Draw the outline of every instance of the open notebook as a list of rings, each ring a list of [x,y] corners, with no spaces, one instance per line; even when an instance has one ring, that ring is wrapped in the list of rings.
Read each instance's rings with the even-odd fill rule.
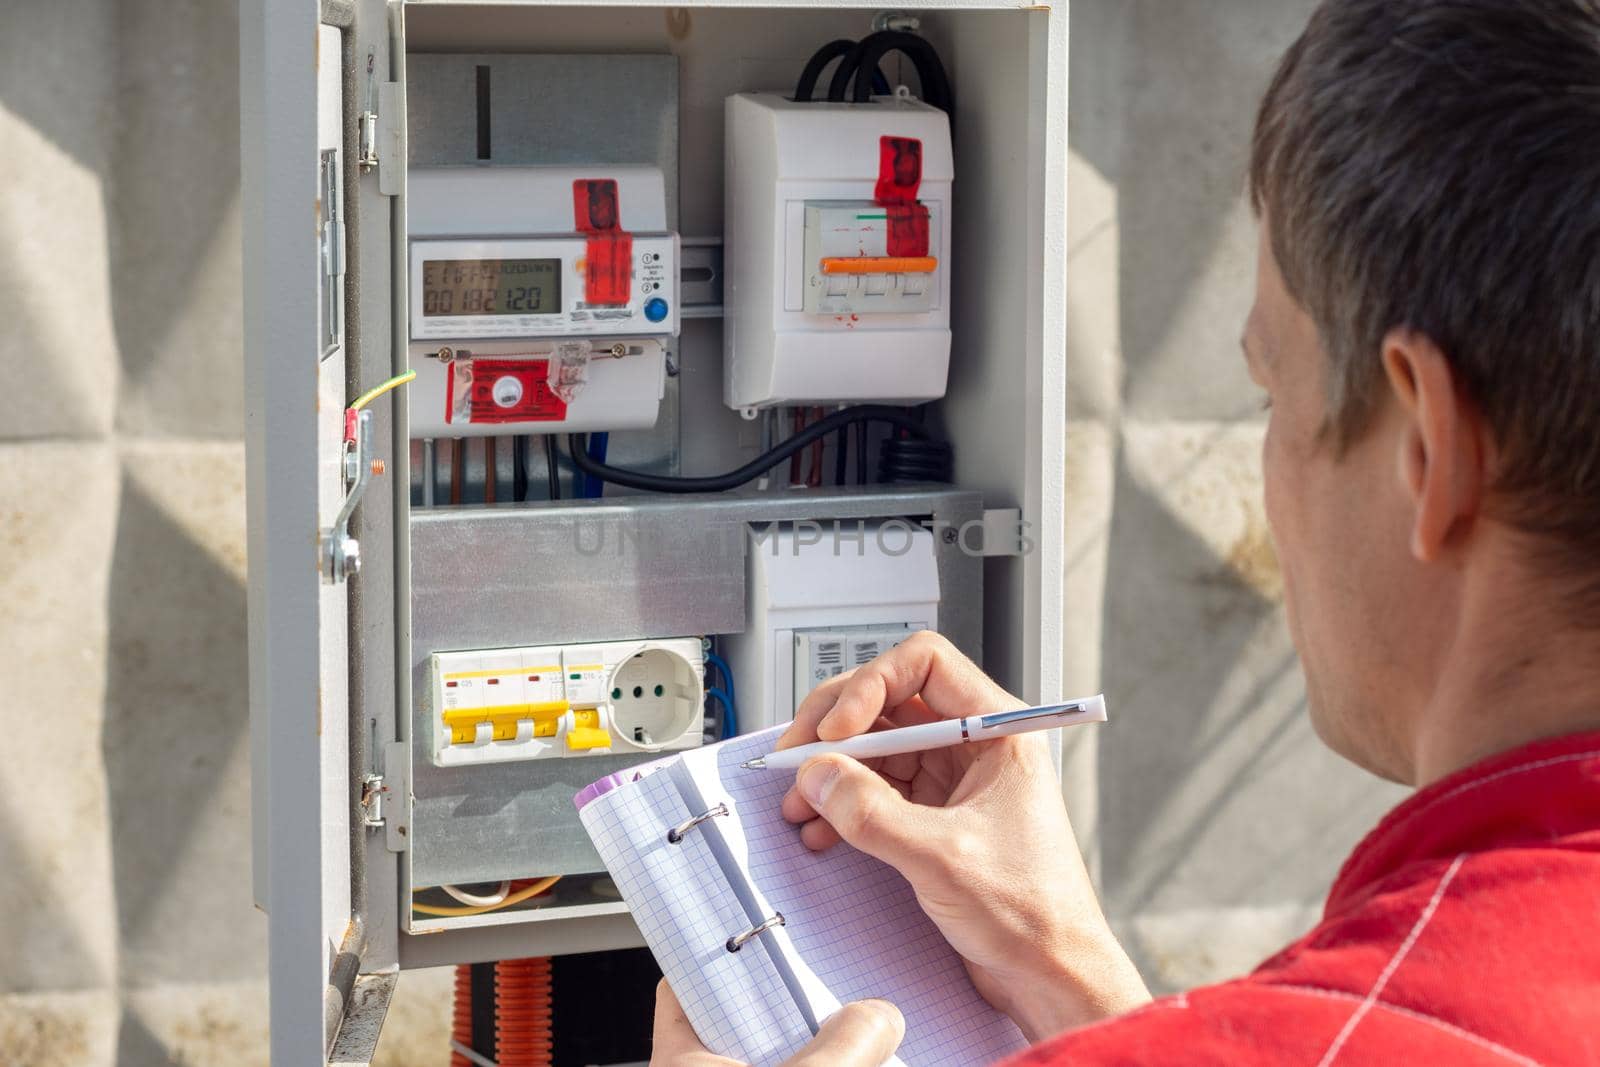
[[[577,795],[580,817],[701,1039],[714,1052],[759,1065],[779,1062],[809,1040],[821,1022],[846,1002],[877,996],[897,1004],[907,1022],[897,1061],[915,1067],[988,1063],[1026,1045],[1021,1032],[977,994],[960,960],[921,910],[909,885],[892,868],[845,845],[814,854],[780,813],[780,800],[793,779],[791,773],[740,769],[738,763],[770,751],[781,727],[686,752],[607,777]],[[729,940],[781,914],[784,919],[729,951]],[[727,811],[688,826],[674,844],[668,831],[724,804]]]

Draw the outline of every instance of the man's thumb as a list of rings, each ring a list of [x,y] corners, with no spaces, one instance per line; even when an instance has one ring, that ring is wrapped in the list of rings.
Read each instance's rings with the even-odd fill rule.
[[[797,785],[801,794],[845,842],[901,870],[921,852],[927,838],[926,809],[907,801],[879,775],[848,756],[830,755],[808,761],[799,771]]]

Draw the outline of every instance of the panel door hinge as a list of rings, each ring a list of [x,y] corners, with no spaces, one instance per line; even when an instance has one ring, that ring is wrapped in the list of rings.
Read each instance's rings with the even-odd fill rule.
[[[379,161],[377,153],[377,130],[378,116],[375,111],[367,110],[359,115],[358,158],[358,165],[362,171],[369,171],[378,166]]]
[[[402,116],[400,87],[395,81],[376,84],[375,107],[369,95],[369,107],[360,113],[358,121],[358,165],[363,172],[377,171],[379,193],[390,196],[398,195],[401,185],[401,136]]]
[[[360,801],[363,825],[372,828],[383,828],[386,824],[385,808],[388,798],[389,788],[383,775],[369,773],[362,780],[362,789]]]
[[[371,829],[385,831],[386,844],[391,852],[407,851],[409,841],[408,820],[410,802],[407,771],[410,746],[405,742],[394,742],[385,746],[384,773],[368,773],[361,781],[360,805],[363,825]]]

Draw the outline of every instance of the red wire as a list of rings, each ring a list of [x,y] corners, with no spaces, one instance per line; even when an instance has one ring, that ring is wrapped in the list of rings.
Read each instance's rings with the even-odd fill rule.
[[[822,473],[824,450],[824,439],[820,436],[812,445],[811,471],[808,482],[811,487],[820,487],[822,483]],[[813,421],[819,421],[826,415],[821,407],[815,407],[813,411]]]
[[[794,487],[802,484],[801,468],[802,460],[802,450],[795,453],[790,459],[789,476],[789,484]],[[797,407],[793,409],[792,422],[792,432],[797,433],[804,429],[805,423],[805,414],[802,408]]]

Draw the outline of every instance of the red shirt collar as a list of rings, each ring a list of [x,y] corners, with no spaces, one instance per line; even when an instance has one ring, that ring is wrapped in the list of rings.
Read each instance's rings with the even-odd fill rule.
[[[1387,878],[1409,864],[1504,847],[1548,847],[1587,834],[1591,845],[1600,844],[1600,731],[1549,739],[1497,754],[1422,789],[1392,810],[1360,843],[1342,867],[1326,902],[1325,917],[1330,918],[1362,902]]]

